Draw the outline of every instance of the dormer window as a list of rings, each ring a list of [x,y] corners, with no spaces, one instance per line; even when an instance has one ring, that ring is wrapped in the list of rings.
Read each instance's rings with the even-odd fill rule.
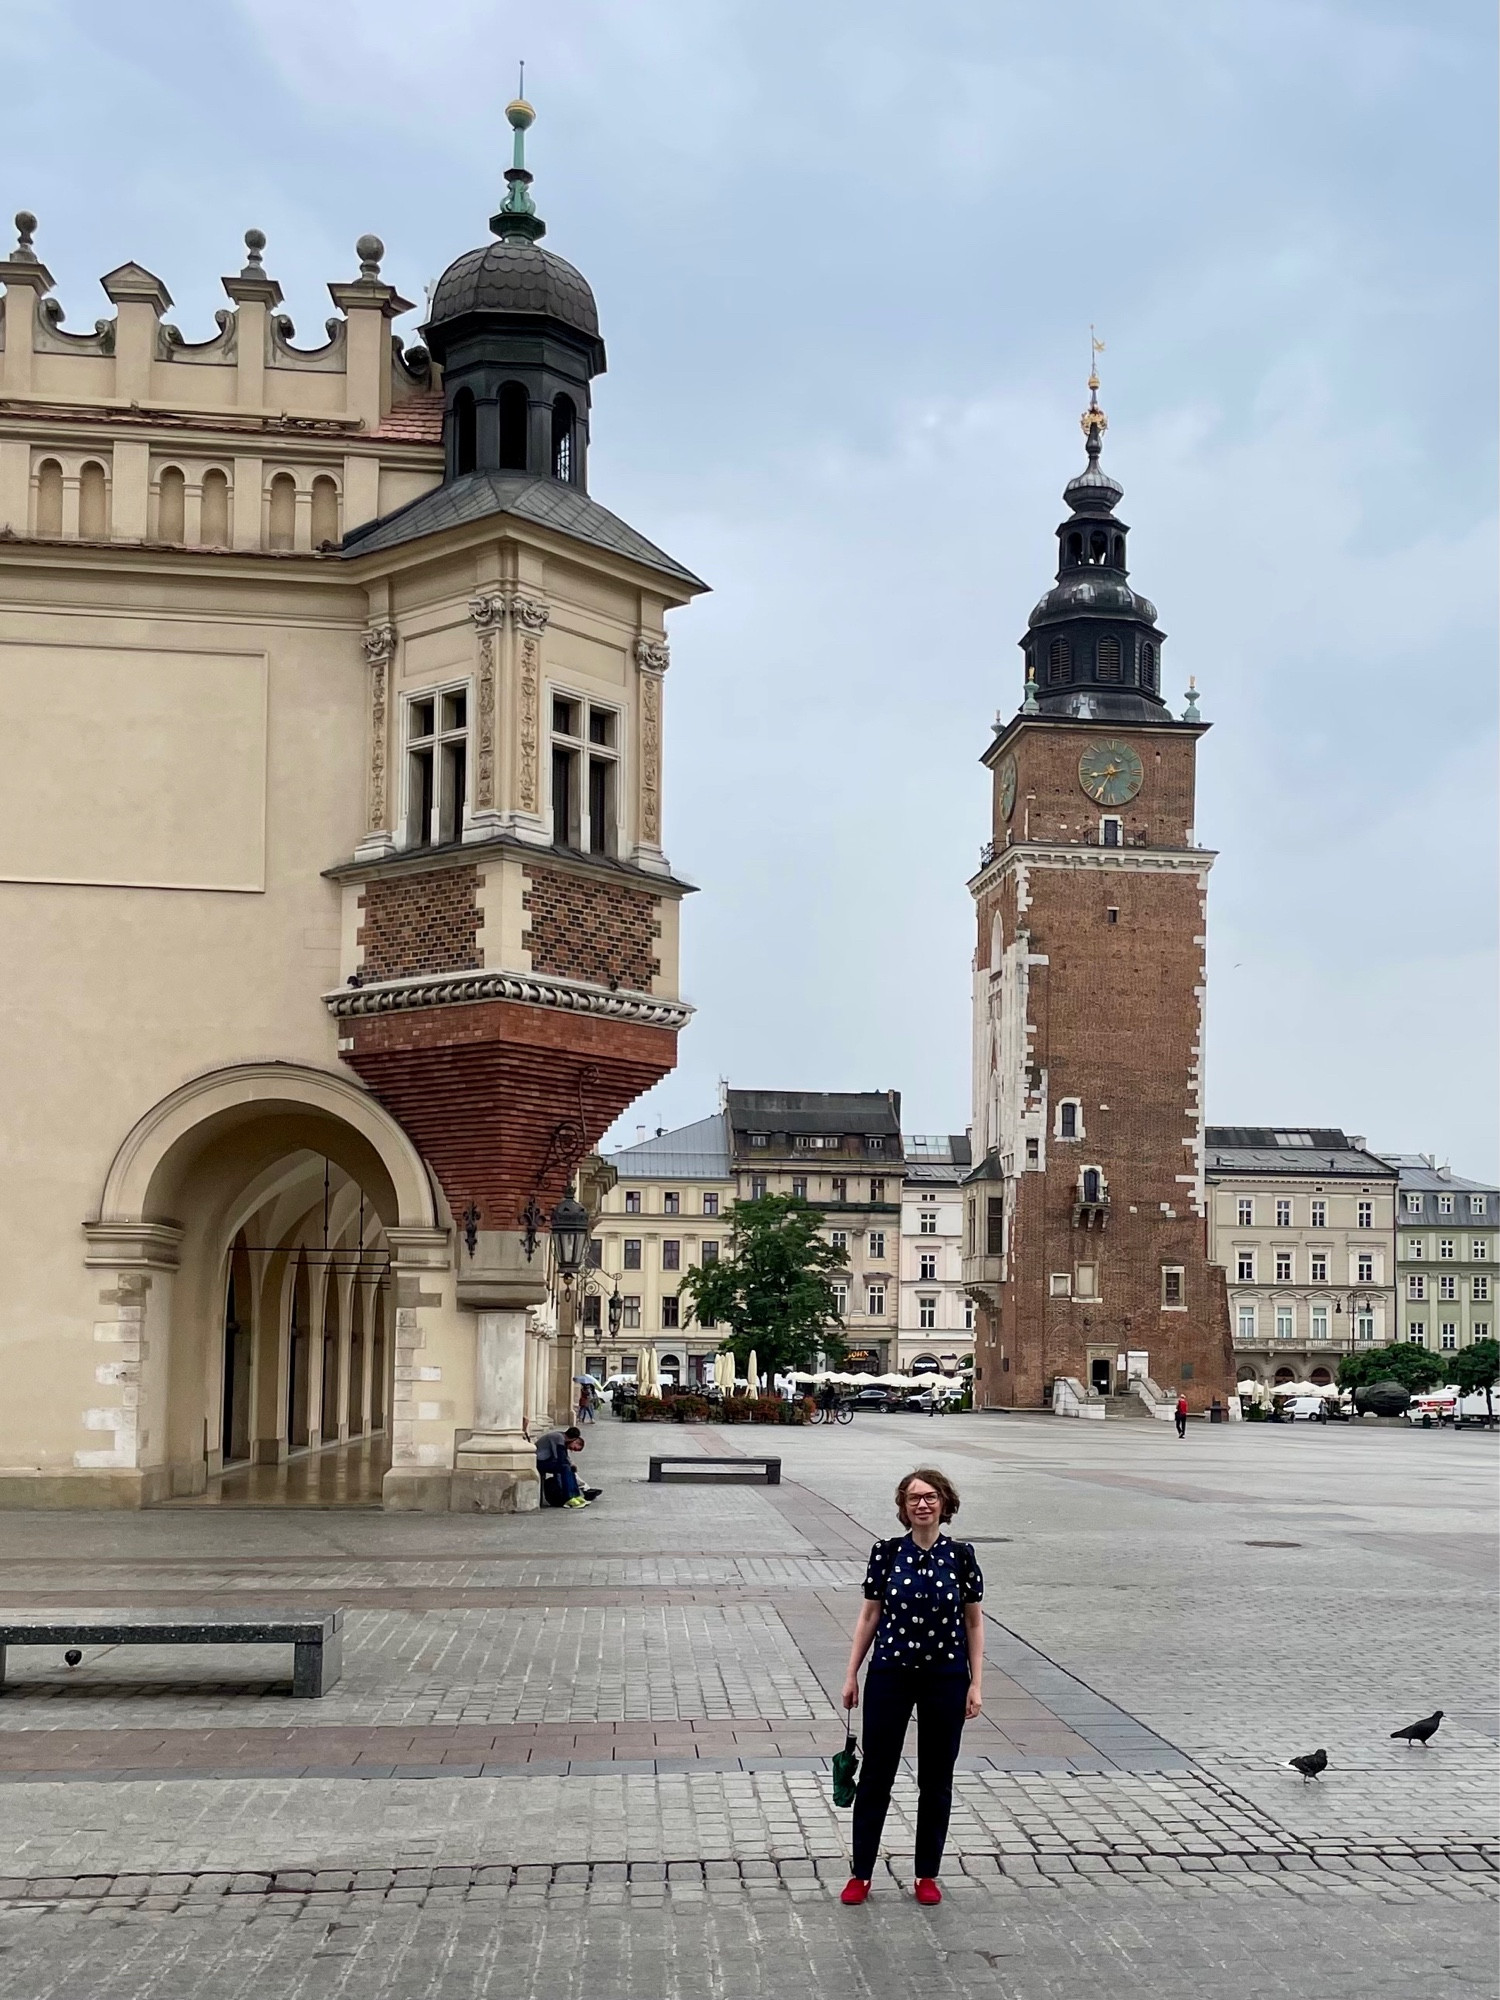
[[[552,815],[554,844],[602,856],[616,851],[617,783],[619,716],[615,710],[557,693],[552,702]]]
[[[414,848],[445,843],[462,839],[467,779],[467,689],[457,688],[425,693],[408,700],[406,711],[407,782],[407,845]]]

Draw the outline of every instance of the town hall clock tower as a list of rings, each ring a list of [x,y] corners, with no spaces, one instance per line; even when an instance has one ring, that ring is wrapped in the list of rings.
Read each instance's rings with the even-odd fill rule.
[[[1234,1368],[1223,1273],[1207,1262],[1203,1163],[1203,1028],[1207,877],[1213,856],[1194,841],[1195,748],[1205,729],[1192,691],[1178,720],[1161,698],[1163,637],[1155,607],[1128,582],[1126,525],[1115,515],[1124,490],[1100,465],[1106,420],[1091,376],[1084,470],[1066,486],[1056,582],[1033,610],[1024,639],[1025,695],[1018,713],[998,726],[983,760],[993,774],[993,829],[971,887],[977,912],[974,1000],[974,1172],[968,1181],[964,1281],[977,1306],[975,1400],[983,1407],[1041,1407],[1060,1378],[1139,1407],[1131,1383],[1141,1377],[1198,1409],[1233,1396]]]

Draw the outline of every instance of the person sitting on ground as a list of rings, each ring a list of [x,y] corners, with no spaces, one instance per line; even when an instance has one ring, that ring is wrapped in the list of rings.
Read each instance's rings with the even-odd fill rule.
[[[585,1442],[577,1426],[566,1428],[548,1431],[537,1441],[536,1454],[544,1502],[550,1506],[585,1507],[598,1495],[598,1489],[582,1490],[569,1456],[584,1449]]]

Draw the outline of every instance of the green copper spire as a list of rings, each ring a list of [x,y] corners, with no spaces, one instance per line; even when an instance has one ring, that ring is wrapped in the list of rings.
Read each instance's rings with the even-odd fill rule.
[[[535,111],[521,94],[506,107],[506,117],[514,132],[513,165],[504,173],[509,189],[498,211],[490,220],[491,230],[501,238],[517,238],[534,241],[545,234],[545,223],[538,217],[529,191],[533,178],[525,163],[525,133],[535,121]],[[521,81],[524,88],[524,62],[521,66]]]
[[[1188,705],[1181,719],[1185,722],[1196,723],[1201,720],[1198,706],[1199,696],[1196,687],[1196,677],[1190,677],[1190,684],[1185,697]]]

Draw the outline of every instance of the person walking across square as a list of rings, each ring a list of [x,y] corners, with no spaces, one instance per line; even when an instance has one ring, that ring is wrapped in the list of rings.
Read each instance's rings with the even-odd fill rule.
[[[847,1905],[866,1900],[908,1726],[914,1708],[918,1725],[918,1800],[914,1893],[918,1902],[935,1905],[943,1899],[937,1881],[951,1810],[953,1773],[964,1724],[982,1709],[983,1576],[972,1546],[939,1533],[959,1510],[959,1494],[943,1473],[923,1467],[903,1478],[896,1490],[896,1511],[908,1533],[873,1545],[864,1586],[865,1599],[854,1634],[841,1701],[850,1712],[860,1703],[859,1669],[874,1646],[864,1689],[863,1761],[854,1802],[852,1873],[840,1899]]]
[[[1180,1393],[1175,1406],[1175,1425],[1177,1434],[1180,1439],[1185,1437],[1186,1427],[1188,1416],[1188,1404],[1185,1394]]]

